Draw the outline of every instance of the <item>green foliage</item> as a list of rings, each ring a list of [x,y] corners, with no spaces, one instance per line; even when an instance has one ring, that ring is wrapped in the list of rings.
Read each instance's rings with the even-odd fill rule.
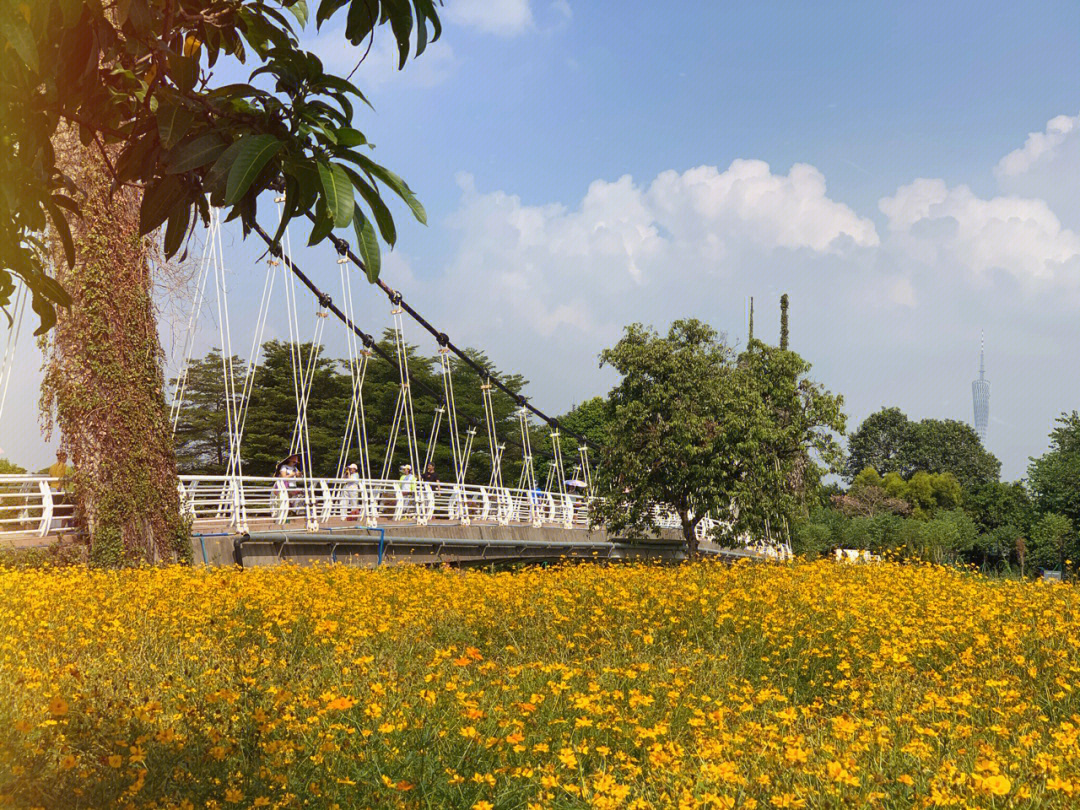
[[[229,446],[226,413],[226,402],[221,351],[213,349],[202,359],[193,359],[189,364],[185,375],[170,381],[175,391],[183,384],[185,407],[179,411],[175,432],[178,471],[183,473],[224,474],[228,463]],[[243,380],[246,365],[241,358],[234,356],[232,362],[236,377]]]
[[[1050,449],[1041,457],[1032,459],[1028,471],[1028,477],[1035,502],[1039,511],[1045,513],[1052,512],[1066,517],[1076,525],[1080,525],[1080,413],[1073,411],[1058,418],[1050,436]]]
[[[737,373],[733,352],[710,326],[694,319],[675,321],[665,337],[637,323],[626,328],[624,338],[601,354],[601,365],[611,365],[622,377],[609,396],[610,441],[600,466],[599,493],[606,496],[602,517],[612,531],[634,534],[657,533],[654,508],[661,503],[675,510],[682,522],[684,537],[692,551],[696,546],[694,530],[705,514],[732,515],[742,470],[741,461],[753,453],[753,428],[762,420],[762,409],[747,385],[748,377]]]
[[[600,355],[602,364],[612,366],[622,377],[610,394],[608,408],[608,438],[600,475],[601,493],[608,495],[599,514],[615,532],[656,533],[655,506],[661,503],[677,512],[691,554],[696,548],[694,530],[705,514],[730,517],[732,533],[783,534],[794,514],[807,507],[807,491],[818,483],[814,455],[829,465],[839,456],[839,447],[830,431],[844,428],[839,400],[805,378],[810,366],[795,354],[771,348],[755,340],[738,359],[712,327],[694,319],[675,321],[665,337],[639,324],[629,326],[620,342]]]
[[[242,445],[243,472],[250,475],[271,475],[279,461],[289,453],[297,417],[292,351],[288,343],[270,341],[263,345],[250,397]],[[184,400],[176,433],[178,465],[183,473],[221,474],[228,463],[228,437],[224,413],[225,391],[220,352],[213,350],[206,357],[190,362]],[[351,383],[346,362],[328,358],[321,350],[313,355],[311,344],[301,344],[299,354],[306,366],[312,356],[315,363],[308,409],[308,425],[313,475],[332,476],[336,473],[351,396]],[[399,371],[375,354],[368,362],[363,394],[373,476],[381,474],[399,389]],[[467,476],[469,482],[486,484],[490,480],[491,462],[484,425],[482,400],[477,375],[462,362],[451,360],[459,434],[463,443],[470,428],[477,429]],[[430,392],[442,392],[439,358],[421,355],[416,346],[407,345],[420,459],[426,455],[435,409],[442,401]],[[501,393],[492,397],[499,441],[507,444],[503,460],[504,481],[516,486],[521,464],[520,435],[515,402]],[[453,466],[449,440],[449,419],[443,418],[433,457],[437,472],[443,480],[453,480]],[[500,373],[483,353],[467,350],[472,358],[519,392],[527,382],[520,376]],[[408,461],[406,440],[402,433],[389,466],[394,478],[399,465]],[[534,448],[538,462],[551,451],[546,432],[535,427]],[[392,334],[388,332],[378,344],[393,357]],[[353,461],[358,457],[359,439],[355,437],[348,454]],[[240,358],[233,358],[237,376],[242,379],[245,365]],[[172,380],[173,398],[178,395],[178,380]],[[570,462],[576,455],[576,447],[570,447]]]
[[[22,474],[26,472],[26,469],[16,464],[15,464],[4,458],[0,458],[0,474]]]
[[[738,513],[734,523],[736,530],[754,537],[779,538],[790,542],[790,525],[806,515],[823,471],[837,472],[843,455],[836,434],[844,434],[843,397],[833,395],[808,377],[811,365],[794,352],[775,348],[754,340],[738,358],[737,371],[757,405],[753,423],[748,424],[750,454],[735,461],[743,466],[736,493]]]
[[[1029,530],[1035,519],[1035,507],[1026,487],[1021,483],[991,482],[974,487],[964,494],[964,507],[979,528],[980,532],[987,533],[1006,527],[1022,535]]]
[[[921,520],[931,519],[938,511],[957,508],[963,500],[963,491],[955,477],[950,473],[935,473],[917,472],[907,481],[898,472],[892,471],[882,477],[872,468],[866,468],[855,477],[848,492],[834,499],[838,507],[847,514],[854,516],[872,516],[882,513],[908,515]]]
[[[868,466],[882,473],[896,472],[907,481],[915,472],[952,473],[964,488],[997,481],[1000,473],[1000,462],[983,448],[977,433],[967,424],[953,420],[926,419],[913,423],[897,408],[886,408],[866,418],[849,439],[845,471],[849,481]]]
[[[371,160],[367,138],[353,127],[354,106],[368,101],[350,81],[326,72],[318,57],[299,48],[298,34],[310,17],[306,0],[249,0],[212,4],[196,0],[130,0],[112,5],[84,0],[44,0],[3,7],[0,39],[0,189],[0,307],[9,303],[17,275],[30,288],[43,333],[55,322],[54,306],[70,306],[69,294],[46,273],[49,256],[40,235],[52,226],[71,265],[76,260],[69,219],[78,213],[81,189],[58,168],[52,138],[62,127],[75,127],[83,145],[95,145],[107,159],[114,184],[135,184],[144,190],[139,222],[143,234],[166,224],[165,254],[176,254],[200,217],[206,222],[210,205],[225,206],[247,231],[255,225],[259,195],[283,181],[284,215],[275,240],[293,217],[313,214],[312,243],[327,238],[333,229],[354,226],[371,276],[378,273],[378,245],[369,221],[374,220],[382,239],[392,246],[397,236],[382,186],[403,200],[417,219],[425,222],[424,210],[402,178]],[[387,22],[397,45],[401,68],[411,52],[418,56],[441,32],[435,0],[320,0],[314,17],[318,27],[344,8],[346,40],[359,46]],[[223,85],[213,80],[223,60],[254,64],[247,82]]]
[[[930,519],[906,517],[885,510],[871,515],[846,516],[837,509],[820,508],[811,512],[808,520],[797,525],[793,533],[793,551],[813,557],[837,548],[864,549],[876,554],[915,558],[937,562],[953,562],[968,559],[980,540],[979,532],[971,518],[961,509],[940,510]]]
[[[884,474],[895,472],[905,475],[910,474],[908,454],[914,441],[914,426],[897,407],[883,409],[867,417],[848,439],[848,458],[845,466],[847,479],[852,482],[855,477],[868,468]]]
[[[1073,522],[1064,515],[1053,513],[1046,513],[1032,527],[1028,551],[1031,564],[1047,569],[1060,570],[1061,560],[1077,562],[1077,538]]]
[[[959,483],[952,473],[929,473],[920,470],[906,482],[894,489],[899,497],[908,502],[912,508],[912,516],[916,518],[929,518],[940,510],[950,510],[959,506],[963,498],[963,492]],[[892,474],[895,480],[899,479],[898,475]]]
[[[584,401],[566,414],[559,418],[560,425],[584,437],[598,447],[604,446],[608,440],[608,422],[609,414],[606,399],[598,396]]]

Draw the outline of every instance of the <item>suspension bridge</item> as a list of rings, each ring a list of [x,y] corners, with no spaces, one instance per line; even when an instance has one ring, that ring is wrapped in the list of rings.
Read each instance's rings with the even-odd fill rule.
[[[604,527],[592,525],[591,508],[596,496],[589,441],[537,407],[437,329],[381,278],[375,283],[390,305],[392,350],[357,325],[352,275],[366,268],[344,240],[333,237],[341,292],[337,302],[302,270],[294,256],[288,227],[279,244],[257,225],[254,232],[267,244],[265,270],[247,364],[235,367],[228,283],[220,213],[214,210],[204,243],[170,415],[174,433],[185,407],[189,368],[201,316],[212,307],[220,346],[228,461],[222,475],[180,475],[178,484],[182,511],[192,524],[194,560],[206,564],[269,565],[283,560],[312,561],[466,563],[565,558],[682,558],[681,522],[661,505],[655,507],[656,538],[634,542],[609,536]],[[249,475],[244,466],[244,437],[250,403],[272,307],[284,306],[295,412],[282,417],[292,428],[287,451],[273,476]],[[65,480],[39,475],[0,475],[0,545],[45,545],[77,532]],[[311,449],[309,408],[316,366],[329,323],[344,331],[350,388],[348,412],[334,471],[315,475]],[[372,362],[386,362],[396,371],[397,395],[385,447],[370,441],[364,386]],[[410,375],[406,324],[426,332],[437,348],[441,384],[436,389]],[[728,556],[786,557],[791,550],[779,545],[743,543],[740,548],[721,548],[711,541],[719,521],[708,515],[696,527],[702,551]],[[26,295],[20,290],[0,376],[0,416],[6,399]],[[483,424],[460,424],[454,385],[478,385],[484,412]],[[437,403],[426,436],[420,436],[412,391],[419,383]],[[453,472],[447,481],[427,481],[419,474],[431,463],[440,441],[448,448]],[[509,396],[515,404],[516,435],[499,436],[493,396]],[[537,421],[547,428],[546,481],[539,480],[531,429]],[[476,453],[486,454],[487,480],[470,475],[470,463]],[[317,307],[310,329],[301,320],[305,294],[313,295]],[[505,469],[507,442],[516,444],[517,470]]]

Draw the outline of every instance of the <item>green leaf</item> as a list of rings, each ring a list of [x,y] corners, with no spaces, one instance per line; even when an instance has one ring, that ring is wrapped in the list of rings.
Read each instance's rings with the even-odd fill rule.
[[[336,130],[336,135],[339,145],[346,147],[354,147],[366,145],[367,141],[365,136],[357,130],[349,127],[341,127]]]
[[[283,144],[274,135],[248,135],[239,141],[236,156],[229,170],[224,203],[231,205],[239,201],[246,193],[267,162],[282,148]]]
[[[170,174],[179,174],[203,167],[217,158],[226,148],[227,144],[220,136],[214,133],[207,133],[180,144],[169,152],[166,159],[167,165],[166,172]]]
[[[159,105],[156,116],[160,140],[166,148],[170,148],[183,138],[194,122],[194,114],[182,104],[163,100]]]
[[[198,77],[199,69],[198,54],[188,57],[178,53],[170,52],[168,58],[169,70],[178,88],[183,91],[189,91],[193,89]]]
[[[176,203],[182,189],[179,178],[169,175],[162,178],[152,186],[145,190],[140,210],[140,236],[153,231],[163,223]]]
[[[57,204],[50,200],[46,200],[44,204],[50,215],[54,229],[59,237],[64,248],[66,260],[70,268],[75,265],[75,250],[69,226],[66,217]]]
[[[392,247],[396,242],[396,230],[391,213],[375,188],[366,182],[358,172],[350,168],[348,170],[355,187],[370,207],[383,240]]]
[[[412,211],[416,219],[423,224],[427,225],[426,211],[407,184],[396,174],[363,155],[354,152],[349,155],[362,168],[386,184],[405,201]]]
[[[315,209],[313,229],[309,237],[308,245],[312,246],[320,242],[328,236],[332,231],[334,226],[334,222],[332,218],[326,210],[325,205],[321,199]]]
[[[328,210],[332,216],[335,227],[346,227],[352,219],[354,207],[353,185],[345,169],[337,164],[328,164],[319,162],[318,169]]]
[[[32,298],[32,308],[39,317],[40,321],[40,326],[33,332],[34,336],[40,336],[45,334],[56,324],[56,315],[54,307],[43,295],[39,295],[36,289]]]
[[[306,27],[309,15],[309,12],[306,0],[296,0],[285,7],[298,19],[301,28]]]
[[[336,11],[347,3],[350,0],[321,0],[316,15],[317,28]],[[365,5],[373,0],[355,0],[358,4]]]
[[[174,207],[169,216],[163,245],[166,258],[170,258],[178,251],[187,232],[190,219],[191,205],[186,199]]]
[[[39,62],[38,53],[32,30],[20,11],[16,9],[11,0],[0,0],[0,34],[4,37],[31,72],[37,73],[39,69]]]
[[[348,41],[354,45],[359,46],[368,36],[374,27],[377,21],[375,4],[369,0],[351,0],[346,19],[345,35]],[[323,10],[320,6],[320,15]]]
[[[369,282],[373,283],[378,279],[380,271],[380,248],[374,228],[371,223],[362,213],[358,207],[353,211],[353,224],[358,243],[358,250]]]
[[[43,293],[53,302],[58,305],[65,307],[69,307],[73,304],[70,296],[57,280],[43,273],[37,277],[37,285]]]
[[[399,56],[398,70],[403,69],[408,58],[411,44],[411,34],[413,23],[413,13],[407,2],[402,2],[399,6],[391,8],[389,13],[391,28],[398,42]],[[388,1],[387,5],[392,5]]]

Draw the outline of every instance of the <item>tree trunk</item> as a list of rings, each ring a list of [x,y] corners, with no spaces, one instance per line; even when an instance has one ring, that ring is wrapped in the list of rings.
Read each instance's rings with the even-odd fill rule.
[[[111,179],[108,167],[97,148],[85,148],[70,130],[53,139],[59,167],[80,187],[82,218],[70,218],[76,253],[75,267],[68,267],[54,235],[52,247],[56,277],[74,300],[70,310],[58,312],[58,323],[47,339],[45,376],[42,387],[41,410],[48,431],[55,425],[72,461],[76,518],[88,541],[91,561],[111,566],[191,560],[188,525],[180,516],[175,455],[163,389],[162,356],[153,304],[150,265],[154,244],[138,235],[140,192],[129,188],[110,195]]]
[[[694,559],[698,556],[699,550],[699,542],[696,533],[696,527],[700,519],[690,519],[688,511],[679,510],[679,513],[684,539],[686,543],[686,553],[688,559]]]

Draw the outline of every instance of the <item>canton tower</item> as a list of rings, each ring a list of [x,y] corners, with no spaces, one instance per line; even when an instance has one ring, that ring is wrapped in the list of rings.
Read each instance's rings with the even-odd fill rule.
[[[985,442],[989,418],[989,408],[990,384],[985,378],[984,349],[984,337],[981,336],[980,347],[979,377],[972,382],[972,389],[974,416],[974,427],[981,441]]]

